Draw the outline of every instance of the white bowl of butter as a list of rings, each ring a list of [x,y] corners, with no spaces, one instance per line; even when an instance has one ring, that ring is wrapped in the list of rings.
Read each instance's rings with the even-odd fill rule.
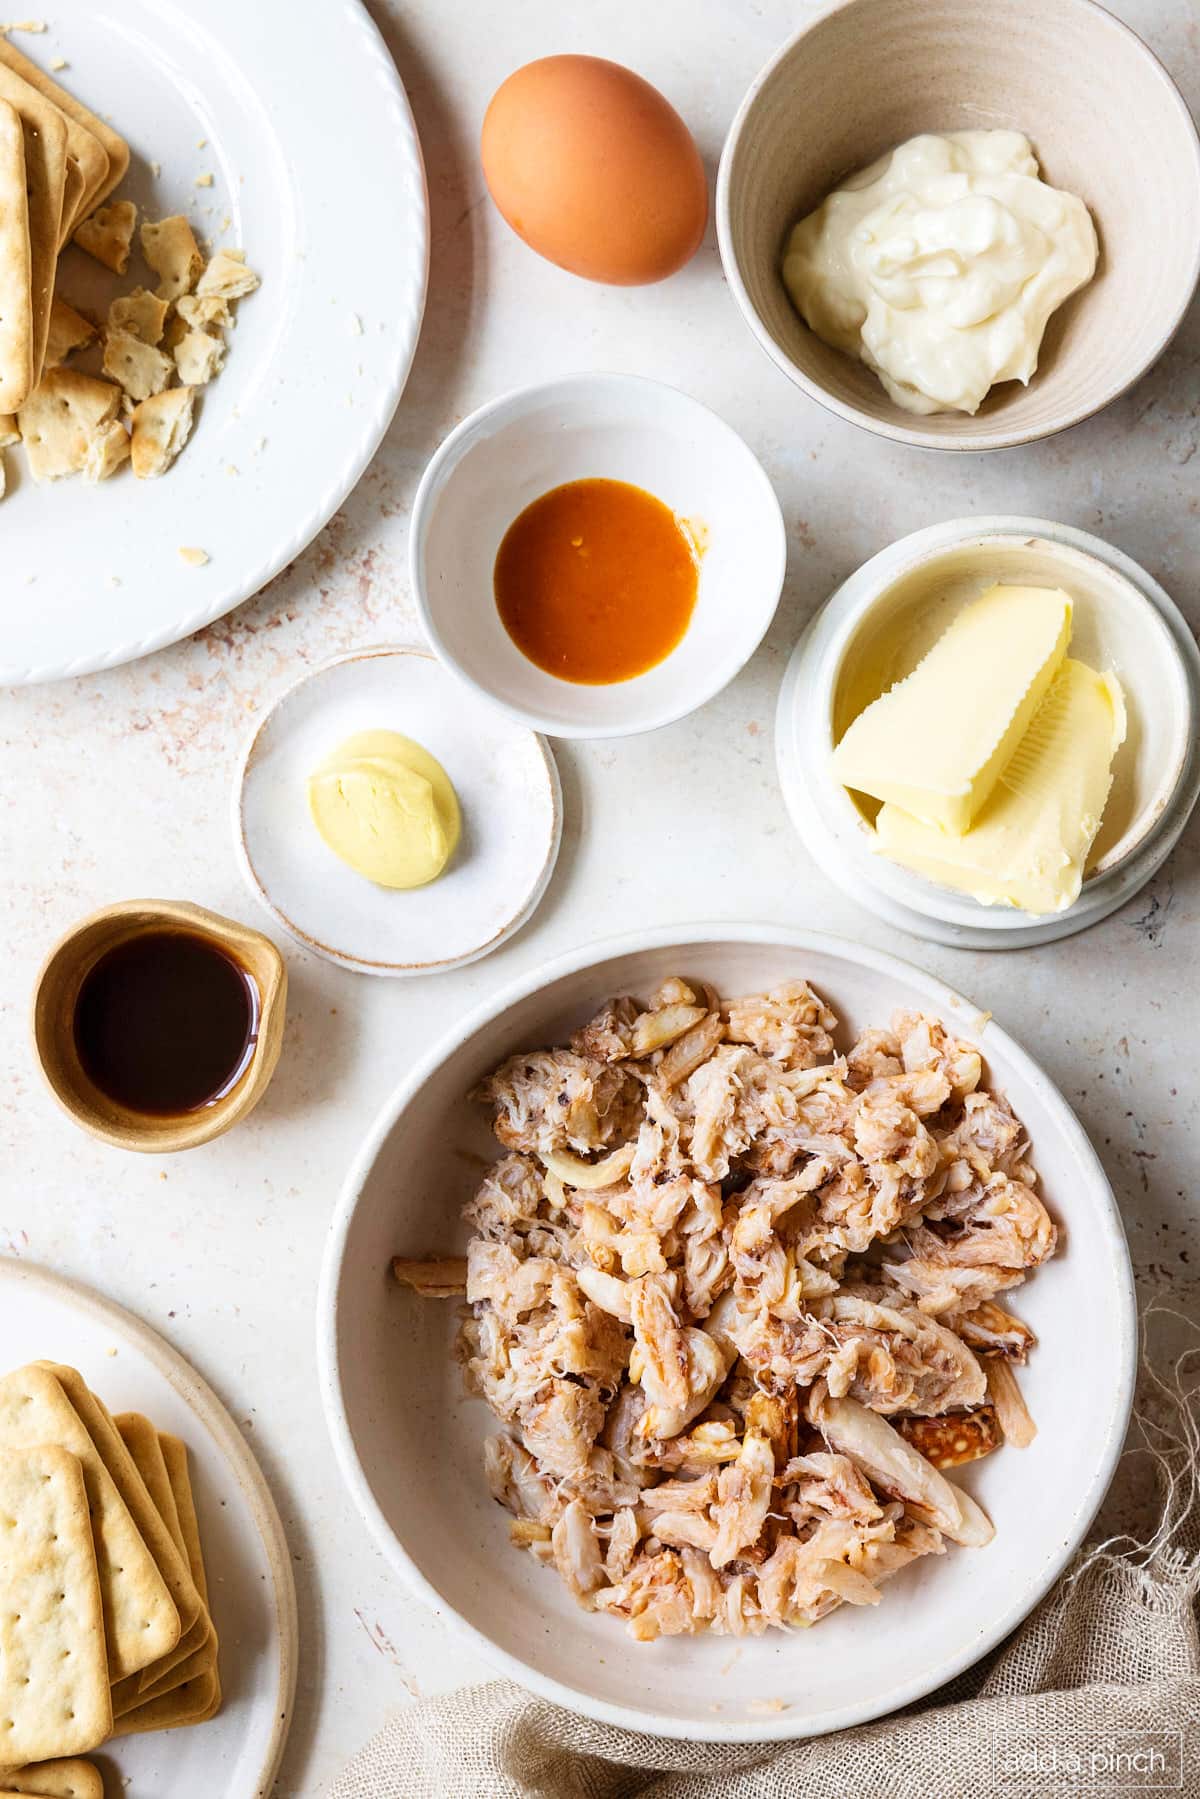
[[[1147,881],[1173,847],[1200,792],[1200,653],[1177,608],[1157,583],[1120,551],[1081,531],[1038,519],[986,518],[946,522],[899,540],[857,570],[817,616],[794,653],[781,688],[776,749],[785,798],[806,847],[828,874],[861,903],[916,935],[969,947],[1014,948],[1071,934],[1107,915]],[[1034,717],[1069,725],[1057,742],[1040,742],[1056,786],[1050,805],[1010,803],[1020,783],[1007,774],[989,813],[993,828],[959,836],[969,822],[971,778],[984,772],[963,756],[962,696],[973,692],[998,711],[981,735],[1000,744],[1011,711],[1010,756]],[[986,633],[945,634],[996,587],[1013,635],[1004,657],[988,657]],[[842,783],[855,778],[878,786],[890,731],[896,736],[891,791],[875,799]],[[906,707],[896,704],[896,685],[922,665],[937,677]],[[1067,858],[1087,842],[1082,888],[1074,898]],[[893,698],[875,711],[873,731],[867,709],[889,690]],[[1081,819],[1088,807],[1100,810],[1099,830]],[[1020,594],[1046,606],[1022,613]],[[1055,615],[1054,591],[1065,598],[1062,620]],[[937,643],[942,667],[923,661]],[[931,812],[928,788],[943,796]]]
[[[1165,69],[1129,28],[1090,0],[849,0],[812,18],[758,75],[733,122],[721,159],[715,208],[721,254],[733,296],[763,349],[798,386],[839,416],[896,441],[946,450],[992,450],[1041,439],[1095,414],[1139,379],[1166,347],[1187,309],[1200,275],[1200,143],[1187,106]]]

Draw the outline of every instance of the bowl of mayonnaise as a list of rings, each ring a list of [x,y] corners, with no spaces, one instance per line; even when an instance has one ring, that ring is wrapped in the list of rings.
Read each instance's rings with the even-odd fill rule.
[[[1136,383],[1171,341],[1200,278],[1200,141],[1186,105],[1163,65],[1128,27],[1088,0],[924,0],[850,0],[811,21],[781,49],[754,82],[729,130],[717,182],[720,251],[734,297],[762,347],[798,386],[838,415],[893,440],[939,449],[995,449],[1036,441],[1090,417]]]

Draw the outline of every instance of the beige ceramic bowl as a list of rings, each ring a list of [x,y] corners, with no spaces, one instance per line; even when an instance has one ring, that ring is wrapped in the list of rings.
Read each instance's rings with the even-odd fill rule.
[[[73,1120],[96,1138],[120,1148],[162,1154],[194,1147],[217,1137],[248,1114],[264,1094],[279,1057],[285,1017],[287,982],[286,964],[275,945],[262,934],[204,908],[184,902],[147,900],[121,902],[96,912],[71,929],[51,951],[37,977],[33,1001],[32,1029],[37,1060],[54,1097]],[[257,990],[259,1006],[257,1041],[244,1073],[223,1096],[201,1109],[177,1117],[142,1114],[114,1101],[97,1087],[82,1067],[75,1040],[74,1017],[82,981],[103,954],[138,935],[173,926],[209,939],[234,959],[251,978]]]
[[[939,449],[995,449],[1036,440],[1075,424],[1111,402],[1150,368],[1178,326],[1200,276],[1200,142],[1185,103],[1162,65],[1128,27],[1088,0],[850,0],[807,24],[757,77],[735,119],[722,156],[717,193],[718,234],[724,266],[736,300],[767,354],[805,391],[842,417],[898,441]],[[844,177],[921,131],[995,127],[1016,128],[1028,134],[1047,180],[1084,198],[1097,224],[1102,255],[1094,281],[1059,308],[1046,331],[1038,373],[1027,388],[1013,381],[995,388],[977,414],[912,415],[895,406],[865,366],[819,341],[795,312],[781,279],[781,257],[789,229]]]

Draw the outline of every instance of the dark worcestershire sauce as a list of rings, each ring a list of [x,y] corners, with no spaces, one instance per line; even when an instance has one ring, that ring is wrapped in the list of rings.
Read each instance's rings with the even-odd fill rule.
[[[228,1092],[246,1068],[258,1037],[258,992],[250,976],[213,941],[187,930],[161,929],[138,934],[102,955],[83,980],[75,1007],[73,1035],[83,1070],[110,1099],[135,1111],[155,1115],[183,1114],[204,1108]]]

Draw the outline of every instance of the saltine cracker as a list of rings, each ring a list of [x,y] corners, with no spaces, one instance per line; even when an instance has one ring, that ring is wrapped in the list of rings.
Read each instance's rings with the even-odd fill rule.
[[[112,127],[94,114],[36,64],[15,48],[7,38],[0,36],[0,61],[19,75],[59,109],[67,123],[81,128],[86,138],[75,137],[72,147],[89,183],[81,198],[72,229],[117,187],[127,171],[130,158],[128,146]]]
[[[122,1716],[143,1701],[173,1689],[209,1667],[213,1658],[212,1629],[206,1607],[202,1607],[194,1623],[183,1635],[178,1646],[167,1656],[113,1690],[114,1716]],[[187,1549],[180,1526],[175,1497],[156,1429],[149,1419],[138,1413],[123,1413],[112,1419],[182,1557],[187,1560]]]
[[[181,1533],[193,1577],[206,1609],[210,1602],[197,1516],[188,1467],[188,1453],[181,1439],[165,1433],[157,1433],[176,1503]],[[207,1673],[210,1668],[216,1674],[219,1645],[216,1631],[210,1620],[210,1635],[205,1645],[173,1672],[191,1681]],[[148,1701],[168,1690],[165,1682],[145,1694]],[[217,1704],[220,1696],[219,1678],[216,1685]]]
[[[114,1736],[153,1730],[175,1728],[206,1721],[218,1712],[222,1700],[217,1658],[217,1639],[214,1631],[211,1642],[211,1668],[199,1671],[176,1689],[151,1698],[114,1724]],[[186,1447],[180,1439],[164,1432],[158,1435],[170,1477],[193,1577],[204,1602],[208,1604],[208,1586],[190,1477]]]
[[[90,1390],[80,1374],[71,1368],[49,1363],[44,1365],[58,1380],[96,1446],[168,1588],[179,1617],[180,1634],[170,1652],[201,1615],[203,1607],[185,1557],[175,1545],[106,1407]]]
[[[13,107],[0,99],[0,413],[13,413],[24,402],[33,384],[33,344],[30,239],[24,157],[24,138],[21,120]]]
[[[39,1763],[0,1775],[5,1787],[0,1799],[9,1799],[13,1794],[34,1796],[34,1799],[105,1799],[103,1779],[98,1769],[90,1762],[80,1759],[57,1759]]]
[[[0,1453],[0,1754],[17,1764],[92,1749],[109,1736],[112,1723],[100,1584],[82,1465],[74,1455],[53,1443],[38,1443]]]
[[[120,388],[64,366],[49,369],[16,415],[31,474],[41,483],[84,470],[91,446],[116,420],[121,398]]]
[[[55,281],[67,161],[67,125],[59,108],[5,64],[0,62],[0,95],[17,111],[23,126],[26,184],[28,196],[33,330],[33,368],[35,383],[41,373]]]
[[[64,120],[68,133],[64,188],[60,213],[58,248],[62,248],[69,234],[85,185],[85,179],[77,159],[70,151],[70,122]]]
[[[212,1693],[212,1711],[220,1703],[219,1677],[209,1686],[207,1676],[217,1676],[218,1638],[210,1621],[208,1638],[187,1660],[181,1663],[155,1685],[139,1695],[138,1706],[145,1706],[168,1693],[176,1693],[175,1716],[184,1723],[198,1714],[210,1715],[208,1694]],[[191,1488],[186,1448],[179,1438],[156,1433],[172,1487],[181,1533],[194,1579],[207,1607],[208,1593],[198,1522]],[[136,1708],[127,1702],[118,1705],[114,1694],[114,1717],[122,1716]],[[175,1690],[188,1683],[189,1692],[181,1695]],[[166,1708],[158,1708],[148,1716],[161,1716]]]
[[[56,295],[53,301],[45,355],[43,373],[62,364],[70,354],[91,342],[96,337],[96,328],[68,303]]]
[[[182,1627],[167,1585],[86,1427],[57,1378],[44,1367],[33,1364],[0,1379],[0,1451],[50,1443],[69,1451],[80,1459],[95,1541],[110,1677],[114,1680],[135,1672],[165,1654],[177,1642]]]

